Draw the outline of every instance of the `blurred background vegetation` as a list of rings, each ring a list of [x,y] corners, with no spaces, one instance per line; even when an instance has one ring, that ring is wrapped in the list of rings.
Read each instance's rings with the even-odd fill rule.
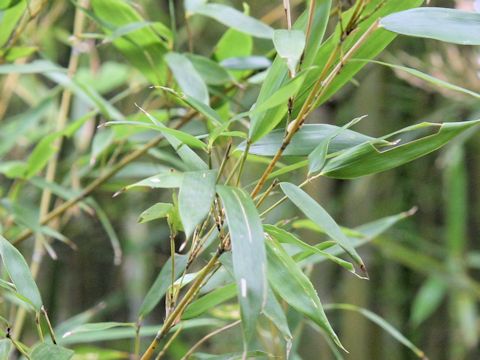
[[[310,186],[309,193],[316,195],[341,224],[351,227],[417,206],[419,211],[359,251],[369,267],[370,281],[361,281],[326,262],[312,269],[315,283],[323,302],[352,303],[376,312],[400,330],[432,359],[480,359],[478,301],[480,297],[480,134],[469,133],[439,152],[388,172],[351,181],[322,179]],[[74,209],[61,221],[62,232],[78,246],[76,251],[58,242],[52,244],[57,260],[47,259],[42,263],[38,281],[47,307],[55,324],[90,308],[96,321],[133,321],[144,296],[169,254],[169,230],[165,223],[137,224],[138,215],[152,203],[170,197],[167,192],[129,192],[112,199],[112,194],[126,184],[155,173],[169,165],[168,151],[159,149],[128,166],[94,193],[93,197],[107,215],[112,227],[108,233],[96,217]],[[358,130],[375,137],[421,121],[452,121],[479,118],[480,104],[467,97],[434,88],[419,80],[377,65],[369,65],[357,76],[356,80],[313,114],[307,122],[340,124],[366,113],[369,119],[359,125]],[[0,164],[27,157],[34,143],[52,131],[58,104],[53,82],[40,76],[11,74],[0,78]],[[124,114],[136,112],[135,103],[163,106],[160,98],[151,98],[144,79],[108,44],[97,46],[94,40],[85,38],[80,43],[80,70],[78,76],[107,98],[124,94],[115,105]],[[399,37],[381,57],[391,62],[412,66],[455,84],[480,92],[480,52],[478,47],[463,47],[431,41]],[[112,159],[135,147],[135,140],[144,141],[141,133],[132,141],[118,140],[113,144],[95,137],[95,122],[91,122],[67,142],[60,157],[58,176],[63,184],[74,188],[103,172]],[[21,35],[20,44],[38,49],[29,58],[42,57],[67,68],[75,7],[68,1],[49,1],[46,7]],[[334,310],[328,314],[349,353],[345,359],[411,359],[412,355],[374,324],[357,314]],[[13,186],[8,176],[0,175],[2,233],[9,230],[11,220],[7,215],[13,198],[27,213],[37,209],[41,192],[34,187]],[[196,17],[189,23],[195,52],[209,56],[226,28],[205,18]],[[298,353],[305,359],[333,359],[322,337],[313,329],[304,327]],[[250,13],[275,27],[284,27],[282,1],[256,0],[248,2]],[[168,1],[140,0],[133,2],[146,19],[170,24]],[[178,29],[178,51],[186,50],[188,35],[184,23],[182,1],[173,1]],[[169,356],[175,360],[201,332],[191,331],[179,337],[170,347]],[[438,6],[480,10],[479,2],[464,0],[452,1],[439,0],[430,2]],[[240,339],[232,339],[226,332],[207,345],[214,353],[227,349]],[[89,105],[75,96],[69,119],[76,119],[90,111]],[[258,87],[251,86],[238,99],[240,108],[258,93]],[[121,262],[116,266],[111,244],[117,238],[123,251]],[[286,203],[271,216],[297,216],[293,207]],[[263,54],[269,45],[256,39],[253,53]],[[249,164],[248,172],[254,179],[262,166]],[[303,238],[315,242],[318,235],[303,229]],[[22,245],[22,252],[31,256],[33,241]],[[113,347],[128,349],[132,344],[127,341],[117,341]],[[158,310],[150,322],[161,323],[163,311]],[[241,9],[242,1],[224,1]],[[34,327],[26,326],[27,335]]]

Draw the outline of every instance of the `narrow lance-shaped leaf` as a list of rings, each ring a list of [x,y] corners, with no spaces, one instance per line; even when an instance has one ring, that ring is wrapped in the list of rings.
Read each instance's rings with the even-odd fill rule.
[[[304,32],[300,30],[276,30],[273,37],[273,41],[276,50],[278,54],[286,63],[289,70],[290,74],[294,77],[296,73],[297,66],[301,58],[305,48],[306,41]]]
[[[435,39],[441,41],[464,45],[480,45],[480,13],[469,12],[445,8],[427,8],[412,9],[392,14],[382,19],[379,25],[390,31],[401,34],[410,36]]]
[[[341,179],[349,179],[385,171],[399,166],[439,149],[451,140],[465,131],[480,124],[480,120],[445,123],[440,124],[432,123],[423,123],[408,127],[385,137],[386,138],[398,134],[411,132],[415,130],[426,129],[431,129],[437,131],[433,135],[429,135],[401,145],[397,145],[387,149],[378,148],[371,142],[367,142],[356,146],[349,149],[328,161],[322,171],[325,176]]]
[[[296,133],[288,147],[284,151],[283,156],[308,156],[317,147],[319,143],[337,133],[341,128],[333,125],[325,124],[306,124]],[[328,155],[363,143],[369,141],[383,143],[381,141],[363,134],[347,129],[345,129],[336,136],[331,139],[328,149]],[[283,138],[285,133],[285,129],[276,129],[257,142],[251,145],[248,153],[262,156],[274,156],[282,144]],[[245,143],[241,143],[237,149],[241,150],[245,149]],[[384,145],[389,142],[383,141]]]
[[[215,196],[215,186],[217,174],[217,170],[212,170],[208,171],[204,171],[188,172],[184,173],[183,179],[179,193],[179,211],[187,239],[191,236],[195,228],[208,214],[211,208],[212,202]]]
[[[353,265],[351,263],[334,256],[327,252],[321,250],[302,241],[290,233],[285,230],[272,225],[265,225],[264,227],[265,231],[280,242],[290,244],[295,246],[301,249],[306,251],[310,251],[325,257],[327,259],[341,266],[346,269],[346,270],[355,274],[355,270]]]
[[[175,78],[182,91],[186,94],[200,101],[205,104],[209,105],[209,98],[208,89],[204,81],[188,58],[181,54],[172,52],[166,55],[165,59]]]
[[[328,152],[330,145],[331,141],[345,130],[362,120],[365,116],[357,118],[348,123],[344,126],[340,128],[329,136],[321,141],[314,150],[310,153],[308,157],[309,165],[309,174],[320,170],[324,165],[327,158]]]
[[[388,63],[380,61],[370,60],[368,62],[385,66],[390,68],[401,72],[405,72],[415,77],[425,81],[433,85],[464,94],[469,95],[475,98],[480,99],[480,94],[471,90],[466,89],[457,85],[452,84],[448,82],[430,75],[422,72],[416,69],[411,68],[395,64]],[[353,61],[366,61],[368,60],[355,59],[350,60]]]
[[[10,242],[0,235],[0,254],[6,270],[18,293],[29,301],[33,306],[37,312],[41,310],[42,306],[42,301],[40,293],[25,260],[21,254]]]
[[[192,9],[194,13],[210,17],[227,26],[237,30],[251,35],[255,37],[262,38],[271,39],[273,35],[273,29],[269,26],[256,19],[253,18],[231,7],[220,4],[205,4],[193,7]]]
[[[364,316],[368,319],[376,324],[391,335],[391,336],[411,350],[418,357],[423,360],[427,359],[423,351],[417,347],[394,327],[382,318],[376,314],[368,310],[354,305],[348,304],[325,304],[325,310],[329,310],[334,309],[352,311],[356,312]]]
[[[366,274],[366,269],[364,264],[357,252],[352,246],[349,239],[345,235],[332,217],[327,213],[323,207],[319,204],[305,192],[297,186],[289,183],[281,183],[280,186],[285,194],[303,213],[318,225],[323,228],[328,236],[335,240],[360,267],[361,271]]]
[[[144,223],[161,218],[164,218],[168,216],[173,207],[173,205],[169,203],[156,203],[141,213],[138,220],[139,223]]]
[[[149,314],[161,300],[166,293],[172,281],[172,259],[170,258],[163,266],[157,278],[144,299],[142,304],[137,315],[142,318]],[[188,257],[184,255],[180,255],[176,254],[174,259],[175,269],[174,277],[176,280],[186,268]]]
[[[246,342],[252,337],[258,317],[262,309],[266,296],[266,262],[264,234],[259,214],[251,198],[241,189],[225,186],[217,186],[217,191],[222,201],[225,210],[232,246],[232,256],[235,279],[237,284],[238,296],[241,310],[242,324]]]
[[[316,291],[308,278],[302,271],[292,258],[288,255],[279,243],[272,237],[267,243],[268,267],[269,265],[268,277],[269,281],[276,293],[284,300],[298,311],[305,315],[325,330],[328,335],[340,348],[344,349],[341,343],[330,324],[324,312],[323,307]]]
[[[201,297],[197,300],[191,303],[187,308],[183,315],[182,314],[182,319],[189,319],[197,317],[201,315],[205,312],[215,307],[224,302],[233,298],[237,293],[237,288],[235,283],[234,283],[218,288],[207,294]]]
[[[108,322],[101,322],[99,323],[89,323],[80,325],[74,328],[63,335],[64,338],[75,334],[87,332],[92,332],[106,330],[114,328],[123,327],[134,327],[135,323]]]

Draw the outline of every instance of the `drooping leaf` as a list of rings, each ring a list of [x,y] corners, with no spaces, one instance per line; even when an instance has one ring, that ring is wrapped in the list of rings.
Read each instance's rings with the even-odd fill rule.
[[[232,246],[232,255],[234,272],[241,311],[242,322],[246,343],[253,335],[256,323],[266,296],[266,260],[263,230],[258,212],[251,198],[242,189],[225,186],[217,186],[217,192],[221,199],[225,210]]]
[[[304,242],[285,230],[275,226],[271,225],[264,225],[264,228],[267,233],[281,243],[291,244],[305,251],[310,251],[316,253],[337,264],[344,268],[350,272],[355,273],[354,267],[351,263],[341,259],[327,252],[321,250]]]
[[[227,69],[232,70],[259,70],[268,68],[271,64],[270,60],[263,56],[259,56],[251,55],[253,56],[238,57],[234,57],[225,59],[220,62],[220,65]]]
[[[299,63],[305,48],[306,40],[304,32],[300,30],[285,30],[275,30],[273,37],[273,41],[276,50],[278,54],[286,63],[290,73],[295,77],[297,66]]]
[[[145,297],[142,304],[137,315],[142,318],[149,314],[157,305],[165,295],[172,281],[172,259],[170,258],[164,265],[154,283]],[[174,260],[175,269],[173,278],[177,279],[185,269],[187,264],[188,256],[176,254]]]
[[[188,95],[205,104],[209,105],[209,98],[208,89],[204,81],[191,62],[186,56],[175,52],[171,52],[164,57],[177,82],[183,92]]]
[[[291,306],[301,313],[305,315],[326,331],[329,336],[340,348],[344,349],[341,343],[330,324],[326,316],[319,298],[313,286],[307,276],[303,273],[301,269],[276,240],[270,239],[267,243],[268,267],[269,265],[268,277],[269,281],[276,293]]]
[[[480,45],[480,14],[473,12],[469,12],[446,8],[440,8],[426,7],[424,8],[412,9],[392,14],[383,18],[380,23],[381,26],[390,31],[401,34],[411,36],[434,39],[447,42],[464,45]]]
[[[327,213],[323,207],[319,204],[305,192],[295,185],[288,183],[281,183],[280,186],[285,194],[304,214],[318,225],[323,228],[326,233],[341,246],[354,261],[359,265],[362,272],[366,273],[365,265],[355,249],[352,246],[350,240],[345,235],[332,217]]]
[[[336,126],[327,124],[305,124],[294,136],[291,142],[285,150],[283,156],[308,156],[318,145],[321,141],[326,139],[338,132],[340,128]],[[265,156],[274,156],[281,147],[285,131],[284,129],[278,129],[273,131],[252,145],[249,150],[250,154]],[[351,130],[345,129],[332,139],[329,146],[328,153],[333,153],[350,148],[368,141],[376,141],[376,139]],[[241,144],[238,149],[243,149],[246,144]]]
[[[377,64],[392,68],[392,69],[407,73],[415,77],[425,81],[433,85],[450,90],[461,93],[466,94],[475,98],[480,99],[480,94],[471,90],[466,89],[462,87],[455,85],[443,80],[422,72],[416,69],[411,68],[395,64],[392,64],[380,61],[370,60],[371,63]],[[358,59],[354,59],[351,61],[363,61]]]
[[[31,360],[70,360],[74,355],[74,351],[60,346],[46,343],[41,343],[34,348],[30,356]]]
[[[391,336],[411,350],[418,358],[422,359],[426,359],[424,352],[417,347],[402,334],[396,329],[382,318],[376,314],[368,310],[354,305],[348,304],[329,304],[325,306],[325,310],[337,309],[357,312],[376,324],[391,335]]]
[[[210,211],[212,202],[215,196],[215,186],[217,174],[217,170],[212,170],[208,171],[204,171],[188,172],[184,173],[183,179],[179,193],[179,212],[184,228],[187,239],[192,235],[194,230],[199,223],[207,216]]]
[[[259,38],[271,39],[273,35],[273,29],[269,26],[256,19],[253,18],[231,7],[220,4],[213,4],[198,5],[190,10],[196,14],[203,15],[212,18],[225,25],[238,31],[246,33]]]
[[[40,293],[36,285],[29,268],[25,260],[22,255],[10,242],[0,235],[0,253],[5,269],[16,288],[17,292],[28,300],[37,312],[41,310],[42,305],[42,301]]]
[[[367,142],[356,146],[349,149],[335,157],[327,161],[322,171],[325,176],[342,179],[349,179],[385,171],[397,167],[434,151],[445,145],[451,140],[465,131],[480,124],[480,120],[457,122],[437,124],[435,123],[423,123],[405,128],[388,136],[405,133],[408,138],[408,133],[417,130],[433,130],[437,132],[432,135],[428,135],[406,143],[385,148],[378,148],[371,142]]]

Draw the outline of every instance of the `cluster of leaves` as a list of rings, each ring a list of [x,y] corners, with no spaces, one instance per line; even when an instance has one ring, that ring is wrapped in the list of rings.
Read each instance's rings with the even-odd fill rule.
[[[0,252],[9,281],[1,280],[0,285],[13,306],[28,307],[36,316],[40,341],[32,350],[6,331],[0,345],[0,358],[7,357],[13,347],[30,359],[70,359],[74,352],[63,347],[85,342],[121,338],[135,338],[135,354],[146,360],[153,358],[162,340],[171,336],[163,345],[162,354],[181,331],[208,324],[222,331],[241,323],[244,348],[228,357],[263,356],[273,349],[263,348],[255,335],[267,320],[275,326],[284,341],[278,355],[287,357],[296,352],[295,325],[287,316],[293,312],[315,325],[332,345],[332,351],[344,348],[324,312],[331,309],[355,310],[376,323],[422,358],[425,354],[376,314],[347,304],[323,305],[304,269],[323,261],[330,261],[361,278],[368,278],[366,265],[356,250],[413,212],[407,212],[383,218],[354,229],[343,228],[302,187],[320,177],[353,179],[395,168],[434,151],[479,124],[480,120],[457,122],[416,124],[381,137],[372,137],[349,129],[364,117],[357,118],[342,126],[304,123],[313,110],[330,99],[393,40],[397,33],[469,45],[480,45],[479,15],[446,9],[420,8],[421,0],[358,0],[348,11],[333,13],[331,0],[311,1],[293,25],[287,20],[287,29],[276,30],[245,13],[228,6],[201,0],[185,0],[186,23],[194,17],[207,17],[228,26],[211,57],[177,52],[175,25],[146,21],[130,3],[120,0],[91,0],[91,9],[76,1],[76,17],[85,16],[101,33],[74,34],[113,46],[154,88],[151,95],[164,99],[165,111],[139,107],[137,114],[123,115],[114,105],[117,98],[106,99],[107,90],[95,87],[88,80],[44,59],[0,65],[0,74],[40,74],[58,85],[25,122],[26,127],[38,122],[38,113],[45,113],[59,92],[73,94],[90,106],[91,110],[38,142],[27,160],[0,163],[0,171],[19,185],[32,184],[65,200],[58,208],[29,217],[17,202],[2,202],[18,225],[0,238]],[[173,167],[125,187],[121,192],[140,187],[152,189],[172,189],[172,202],[155,203],[140,215],[140,223],[166,219],[171,232],[171,257],[146,295],[135,323],[88,323],[89,316],[79,316],[53,329],[28,266],[16,246],[35,233],[41,247],[51,250],[47,236],[70,243],[50,222],[76,205],[95,210],[117,250],[119,242],[106,215],[90,195],[124,167],[158,145],[169,145],[176,155],[161,159]],[[64,137],[71,137],[98,113],[106,120],[93,139],[90,163],[94,164],[121,141],[131,141],[135,135],[160,133],[105,171],[80,192],[36,177],[47,165],[55,162]],[[3,1],[0,34],[1,57],[7,63],[32,53],[13,43],[28,1]],[[313,246],[300,239],[286,221],[270,224],[269,213],[288,198],[308,219],[308,224],[329,238]],[[399,69],[428,82],[477,98],[479,94],[415,70],[393,64],[377,63]],[[235,298],[239,313],[233,317],[240,320],[225,326],[225,314],[209,320],[200,316],[213,312],[217,306]],[[235,94],[245,86],[259,87],[258,96],[247,111],[235,111]],[[165,322],[159,327],[142,326],[142,321],[166,298]],[[268,164],[261,177],[244,186],[247,166],[255,162]],[[268,40],[272,51],[266,56],[252,55],[253,38]],[[299,185],[286,181],[293,170],[308,168],[307,178]],[[0,149],[4,155],[16,145],[6,135]],[[183,231],[185,240],[177,254],[174,237]],[[156,336],[145,351],[142,346],[141,336]],[[52,342],[44,341],[42,323],[46,323]],[[278,189],[285,195],[275,203],[270,202]],[[190,131],[180,129],[188,122],[197,124]],[[10,327],[10,320],[1,316],[0,320]],[[11,132],[26,131],[15,127]],[[207,264],[197,269],[205,258]]]

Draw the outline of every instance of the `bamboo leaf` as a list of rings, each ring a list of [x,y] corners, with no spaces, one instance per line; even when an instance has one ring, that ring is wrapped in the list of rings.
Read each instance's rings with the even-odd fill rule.
[[[167,172],[156,175],[127,186],[121,191],[125,191],[135,187],[139,187],[160,188],[179,188],[183,180],[183,173],[176,172],[172,171],[173,172]]]
[[[62,336],[65,338],[72,335],[80,333],[100,331],[121,327],[134,327],[135,323],[108,322],[101,322],[99,323],[89,323],[80,325],[67,332]]]
[[[189,305],[186,310],[182,316],[182,319],[191,319],[197,317],[201,315],[207,311],[219,305],[224,302],[233,298],[237,293],[237,288],[235,283],[234,283],[218,288],[207,294],[201,297]]]
[[[291,306],[301,313],[305,315],[326,331],[330,338],[341,348],[345,350],[330,324],[326,316],[319,298],[313,286],[308,278],[302,271],[292,258],[290,257],[276,240],[270,239],[267,243],[268,267],[269,265],[268,278],[270,283],[276,293]]]
[[[209,103],[209,98],[208,89],[202,78],[188,58],[184,55],[177,53],[171,52],[164,57],[177,82],[181,89],[184,93],[201,102],[208,105]]]
[[[366,309],[349,304],[329,304],[325,306],[325,310],[330,310],[334,309],[352,311],[356,312],[362,315],[379,326],[388,333],[399,342],[408,348],[419,358],[423,360],[427,359],[424,353],[395,328],[387,322],[381,317],[374,313]]]
[[[0,360],[8,360],[12,349],[12,342],[8,339],[1,339],[0,342]]]
[[[190,9],[196,14],[203,15],[212,18],[225,25],[238,31],[260,38],[272,39],[273,33],[273,29],[269,26],[256,19],[253,18],[231,7],[220,4],[205,4],[203,5],[199,5]]]
[[[341,179],[349,179],[385,171],[402,165],[434,151],[440,148],[457,136],[469,129],[478,125],[480,120],[456,122],[438,124],[434,123],[423,123],[406,128],[394,133],[389,136],[405,133],[405,137],[409,138],[411,133],[416,130],[427,130],[429,129],[437,131],[432,135],[428,135],[406,143],[386,148],[377,148],[374,143],[368,142],[358,145],[349,149],[328,161],[322,171],[325,176]]]
[[[223,85],[232,81],[232,78],[228,72],[221,66],[216,62],[206,57],[198,55],[192,54],[186,54],[186,55],[196,70],[200,75],[206,84],[211,85]]]
[[[40,293],[30,272],[30,270],[25,260],[21,254],[10,242],[0,235],[0,254],[6,270],[18,293],[19,294],[28,300],[37,312],[41,310],[43,304]]]
[[[434,39],[447,42],[464,45],[480,45],[480,14],[473,12],[469,12],[452,9],[428,7],[408,10],[392,14],[382,19],[380,23],[382,27],[390,31],[401,34],[410,36]]]
[[[72,358],[74,354],[74,351],[57,345],[43,343],[36,346],[32,351],[30,356],[31,360],[68,360]]]
[[[298,187],[289,183],[281,183],[280,185],[284,193],[304,214],[318,225],[323,228],[326,233],[341,246],[352,259],[360,266],[360,270],[366,275],[366,269],[364,264],[357,252],[352,246],[350,240],[345,235],[332,217],[313,199],[306,193]]]
[[[433,85],[468,95],[478,99],[480,99],[480,94],[471,90],[469,90],[432,76],[415,69],[399,65],[387,63],[381,61],[369,60],[369,62],[376,64],[382,65],[393,69],[405,72],[415,77],[425,81]],[[364,61],[357,59],[353,59],[350,61]]]
[[[305,251],[308,251],[323,256],[327,259],[339,265],[351,273],[355,274],[355,269],[353,265],[349,262],[348,262],[308,244],[299,239],[292,234],[282,229],[272,225],[264,225],[264,228],[267,233],[281,243],[285,243],[293,245]]]
[[[173,205],[169,203],[156,203],[156,204],[150,207],[141,213],[138,220],[139,223],[144,223],[161,218],[164,218],[168,216],[173,207]]]
[[[345,129],[339,133],[340,127],[327,124],[305,124],[294,136],[291,142],[284,152],[283,156],[308,156],[318,145],[322,141],[331,137],[337,133],[337,135],[331,139],[328,149],[328,154],[330,154],[353,147],[368,141],[376,141],[376,139],[351,130]],[[262,156],[274,156],[281,147],[285,133],[285,129],[276,129],[255,143],[250,146],[249,153]],[[243,150],[245,147],[245,142],[239,145],[238,149]]]
[[[413,326],[417,327],[429,317],[437,310],[446,294],[447,288],[445,283],[442,279],[431,277],[424,282],[415,297],[411,310],[411,315],[410,320]]]
[[[261,312],[266,295],[267,288],[266,283],[266,260],[263,230],[258,212],[251,198],[241,189],[225,186],[217,186],[217,192],[223,203],[232,243],[232,256],[234,272],[241,311],[242,323],[246,343],[253,335],[258,317]]]
[[[217,170],[212,170],[208,171],[204,171],[188,172],[184,173],[182,182],[179,193],[179,211],[187,239],[189,238],[193,233],[198,224],[207,216],[210,211],[213,200],[215,196],[215,187],[217,174]]]
[[[288,68],[290,73],[294,77],[296,73],[297,66],[299,63],[305,48],[306,40],[304,32],[300,30],[282,30],[275,30],[273,37],[273,42],[278,55],[286,62]]]

